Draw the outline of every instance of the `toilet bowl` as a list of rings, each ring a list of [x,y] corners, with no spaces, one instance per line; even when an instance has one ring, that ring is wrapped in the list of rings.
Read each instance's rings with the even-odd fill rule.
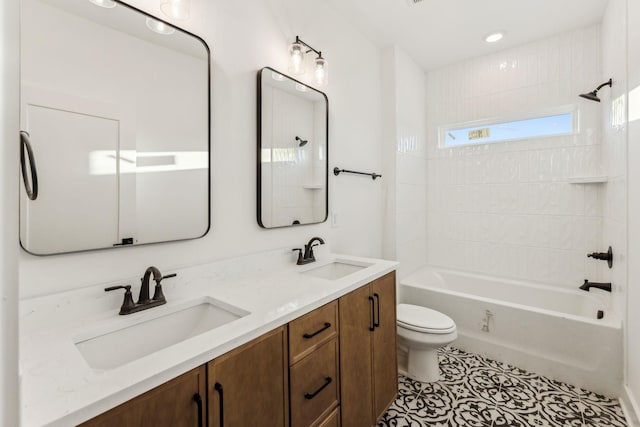
[[[457,338],[456,326],[454,321],[443,313],[424,307],[408,304],[398,304],[397,309],[397,327],[399,342],[408,348],[408,377],[423,382],[434,382],[440,379],[437,349],[449,344]]]

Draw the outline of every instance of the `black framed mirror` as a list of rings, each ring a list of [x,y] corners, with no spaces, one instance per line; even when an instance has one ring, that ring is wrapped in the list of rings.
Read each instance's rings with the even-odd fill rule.
[[[20,243],[30,254],[45,255],[199,238],[208,232],[210,223],[210,54],[208,46],[201,38],[117,0],[91,1],[65,0],[22,0],[21,33],[21,140],[27,137],[37,169],[38,196],[32,200],[23,184],[20,193]]]
[[[265,67],[258,72],[257,153],[257,221],[262,228],[276,228],[326,222],[328,215],[328,98],[325,94],[270,67]]]

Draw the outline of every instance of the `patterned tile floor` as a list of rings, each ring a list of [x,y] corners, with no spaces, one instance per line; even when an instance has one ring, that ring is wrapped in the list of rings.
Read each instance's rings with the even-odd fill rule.
[[[508,365],[450,347],[440,350],[441,380],[435,383],[422,383],[400,376],[398,398],[385,414],[378,427],[430,426],[445,427],[463,426],[476,427],[503,427],[507,426],[524,427],[589,427],[626,426],[624,416],[618,401]]]

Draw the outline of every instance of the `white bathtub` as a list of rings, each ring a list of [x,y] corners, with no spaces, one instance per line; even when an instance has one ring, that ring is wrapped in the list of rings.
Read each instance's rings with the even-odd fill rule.
[[[600,291],[585,292],[580,290],[565,289],[454,271],[426,267],[399,282],[399,301],[429,307],[447,314],[456,322],[459,338],[452,345],[468,351],[475,352],[506,363],[609,396],[618,396],[622,381],[622,333],[620,317],[611,310],[610,295]],[[597,319],[599,310],[605,315],[602,319]],[[491,314],[487,325],[487,311]]]

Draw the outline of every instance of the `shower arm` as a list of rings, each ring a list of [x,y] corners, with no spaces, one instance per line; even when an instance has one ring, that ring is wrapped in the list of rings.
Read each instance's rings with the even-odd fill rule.
[[[610,80],[604,83],[603,83],[596,88],[594,92],[597,92],[602,88],[606,86],[612,87],[612,79],[608,79]]]

